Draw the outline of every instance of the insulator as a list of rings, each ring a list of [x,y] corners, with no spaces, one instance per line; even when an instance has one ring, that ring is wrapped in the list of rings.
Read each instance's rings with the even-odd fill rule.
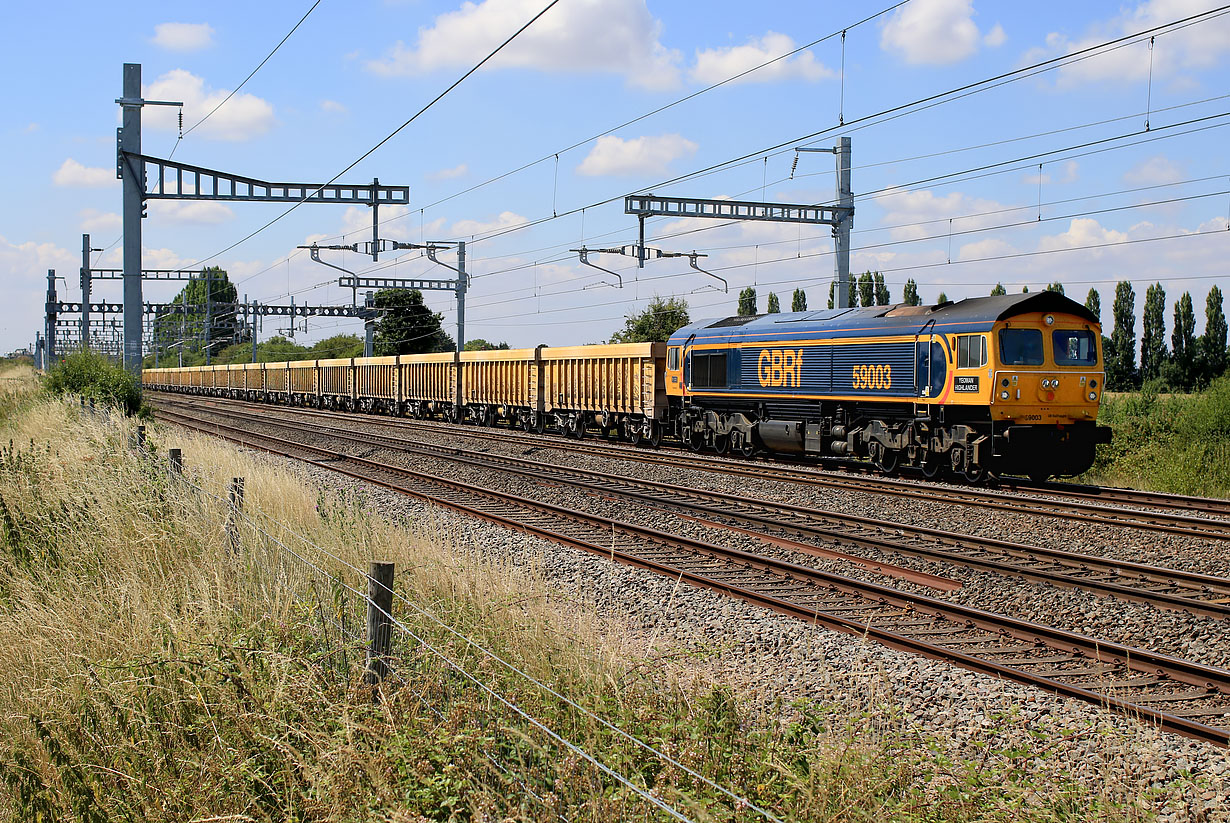
[[[793,179],[799,160],[799,156],[798,152],[796,152],[793,160],[790,175],[790,179]]]

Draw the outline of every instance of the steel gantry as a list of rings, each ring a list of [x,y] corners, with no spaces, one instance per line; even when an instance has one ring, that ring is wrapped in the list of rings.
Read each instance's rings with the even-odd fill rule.
[[[378,220],[379,205],[408,205],[409,186],[382,186],[377,179],[362,185],[327,183],[276,183],[144,155],[141,146],[141,111],[145,105],[183,106],[179,102],[146,100],[141,97],[141,64],[125,63],[123,67],[123,96],[115,101],[122,107],[122,125],[117,131],[117,177],[123,181],[123,264],[125,339],[124,358],[126,367],[134,371],[140,371],[142,355],[141,322],[142,310],[141,220],[144,216],[144,202],[150,199],[235,201],[310,204],[368,205],[372,208],[374,237]]]
[[[581,249],[581,262],[599,269],[587,260],[587,255],[597,252],[628,254],[633,250],[640,268],[648,258],[679,256],[691,257],[692,267],[716,277],[695,264],[696,253],[665,253],[647,247],[645,243],[645,219],[652,216],[684,218],[710,218],[737,221],[762,221],[784,223],[831,225],[835,243],[836,306],[844,308],[849,306],[850,259],[850,233],[853,225],[854,201],[850,180],[851,160],[851,138],[842,136],[834,148],[797,148],[795,152],[827,152],[836,155],[837,189],[836,205],[798,204],[661,196],[650,194],[625,196],[625,213],[638,216],[639,244],[618,249]]]

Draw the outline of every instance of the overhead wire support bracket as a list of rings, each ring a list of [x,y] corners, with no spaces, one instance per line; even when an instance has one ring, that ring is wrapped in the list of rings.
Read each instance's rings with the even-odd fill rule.
[[[618,280],[618,285],[612,287],[623,288],[622,277],[618,272],[605,268],[594,263],[589,260],[589,254],[594,253],[612,253],[623,254],[623,248],[615,249],[589,249],[583,245],[580,249],[570,249],[571,252],[576,252],[579,256],[579,262],[584,265],[614,276]],[[596,286],[611,286],[612,284],[603,281],[597,284],[593,284],[582,288],[590,288]]]

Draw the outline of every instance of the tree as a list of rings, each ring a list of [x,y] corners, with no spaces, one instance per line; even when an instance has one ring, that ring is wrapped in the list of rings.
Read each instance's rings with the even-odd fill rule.
[[[1095,315],[1099,323],[1101,322],[1101,313],[1100,294],[1092,287],[1088,293],[1085,303],[1086,308]]]
[[[1112,308],[1114,326],[1110,342],[1109,352],[1104,350],[1107,389],[1120,391],[1132,389],[1136,384],[1136,335],[1135,294],[1130,282],[1122,281],[1117,283],[1115,297]]]
[[[465,342],[462,350],[467,351],[509,350],[511,346],[506,342],[502,342],[498,344],[494,344],[482,338],[476,338]]]
[[[1141,341],[1141,378],[1145,382],[1161,377],[1167,360],[1167,351],[1165,341],[1165,291],[1159,282],[1147,288],[1144,308]]]
[[[749,286],[743,289],[740,293],[738,299],[738,308],[737,312],[739,316],[752,316],[757,314],[757,293],[754,287]]]
[[[949,302],[947,296],[945,292],[941,291],[938,296],[936,305],[940,305]]]
[[[868,271],[858,277],[858,288],[860,303],[862,306],[867,307],[875,305],[874,292],[874,280],[871,272]]]
[[[1026,285],[1022,287],[1022,293],[1029,293],[1029,289],[1027,285]]]
[[[997,284],[993,288],[990,293],[991,296],[1003,296],[1007,293],[1005,288],[1001,283],[997,282]]]
[[[666,298],[655,296],[642,312],[625,315],[625,328],[612,335],[611,343],[655,342],[666,342],[674,332],[690,323],[689,306],[685,299],[676,297]]]
[[[171,302],[202,307],[202,311],[194,311],[185,315],[168,315],[155,319],[155,346],[169,353],[169,346],[180,340],[182,327],[185,336],[194,342],[184,342],[186,351],[205,353],[206,323],[208,314],[209,340],[208,352],[211,359],[227,347],[250,339],[250,329],[236,318],[237,289],[229,280],[227,272],[219,267],[208,267],[205,276],[190,279]],[[185,357],[185,365],[191,360],[197,359]],[[205,310],[208,300],[209,310]]]
[[[1174,305],[1174,328],[1172,334],[1172,356],[1166,372],[1167,381],[1172,387],[1190,391],[1200,380],[1198,369],[1198,348],[1195,333],[1195,322],[1193,302],[1190,293],[1185,292]]]
[[[835,290],[836,286],[835,282],[831,282],[829,288],[827,307],[829,309],[835,309]]]
[[[917,285],[914,279],[910,278],[906,282],[903,289],[903,300],[906,305],[913,306],[917,306],[921,305],[921,299],[918,294]]]
[[[422,294],[419,290],[385,289],[375,293],[373,300],[375,308],[388,310],[375,322],[374,353],[378,356],[450,351],[455,350],[454,340],[442,329],[442,315],[431,311],[426,305]]]
[[[767,300],[767,313],[780,313],[781,309],[779,299],[775,293],[770,293]]]
[[[891,302],[891,293],[885,282],[883,273],[875,272],[874,277],[875,301],[876,305],[889,305]]]
[[[1209,382],[1225,373],[1227,360],[1227,323],[1223,308],[1223,296],[1219,287],[1215,284],[1210,290],[1206,300],[1206,321],[1205,330],[1200,340],[1201,370],[1205,381]]]
[[[803,312],[807,310],[807,300],[805,291],[800,288],[796,288],[793,294],[791,307],[793,312]]]
[[[1046,287],[1045,291],[1052,292],[1056,292],[1062,295],[1065,293],[1063,285],[1057,281],[1050,284]]]

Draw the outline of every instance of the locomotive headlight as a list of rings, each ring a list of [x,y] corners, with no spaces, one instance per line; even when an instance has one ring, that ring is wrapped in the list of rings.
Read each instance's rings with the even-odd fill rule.
[[[1010,396],[1008,391],[1005,390],[1000,392],[1001,399],[1008,400]]]
[[[1097,393],[1092,391],[1088,393],[1088,398],[1091,402],[1097,400]]]
[[[1053,325],[1054,321],[1053,315],[1047,314],[1044,319],[1045,324],[1049,326]]]

